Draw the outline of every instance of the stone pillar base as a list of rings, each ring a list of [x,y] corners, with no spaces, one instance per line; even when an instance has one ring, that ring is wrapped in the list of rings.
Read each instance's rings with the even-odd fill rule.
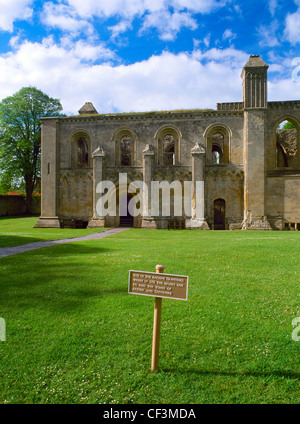
[[[106,226],[105,223],[105,218],[95,217],[93,217],[89,222],[87,227],[88,229],[93,228],[102,228]]]
[[[249,221],[249,219],[246,219],[243,221],[242,230],[263,230],[267,231],[272,230],[272,228],[268,220],[267,221],[267,217],[251,217]]]
[[[205,220],[197,219],[188,219],[190,220],[186,220],[185,227],[186,225],[186,229],[193,229],[206,230],[210,230],[209,226]]]
[[[156,220],[153,218],[143,218],[142,221],[141,228],[150,229],[156,229],[158,228]]]
[[[39,217],[39,218],[37,222],[34,227],[37,228],[60,228],[60,224],[59,219],[58,217]]]

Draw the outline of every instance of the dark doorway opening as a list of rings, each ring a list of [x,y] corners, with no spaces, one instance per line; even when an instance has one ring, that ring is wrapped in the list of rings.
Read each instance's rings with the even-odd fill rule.
[[[214,230],[225,230],[225,200],[223,199],[218,199],[214,201]]]
[[[119,201],[126,201],[127,203],[126,202],[127,207],[126,208],[127,214],[123,216],[120,216],[120,221],[119,226],[122,227],[133,227],[134,223],[134,218],[130,213],[128,209],[128,204],[132,197],[131,196],[127,194],[127,198],[126,195]]]

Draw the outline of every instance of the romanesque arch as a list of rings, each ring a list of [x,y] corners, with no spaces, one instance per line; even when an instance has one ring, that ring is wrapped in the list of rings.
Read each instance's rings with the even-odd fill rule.
[[[164,166],[169,166],[178,165],[180,162],[180,148],[182,136],[179,130],[175,126],[169,125],[165,125],[158,130],[155,135],[155,142],[157,146],[157,153],[158,151],[157,160],[159,165]]]
[[[85,131],[79,130],[72,134],[71,139],[70,147],[71,151],[71,168],[89,168],[92,166],[91,155],[91,136]]]
[[[112,138],[114,144],[115,154],[115,165],[122,167],[130,167],[135,165],[136,159],[136,151],[137,137],[136,133],[126,126],[125,128],[120,129],[115,132]]]
[[[298,119],[293,116],[289,115],[285,115],[278,119],[273,126],[272,136],[273,168],[285,168],[298,169],[300,166],[300,123]],[[292,123],[295,128],[289,129],[281,129],[280,125],[286,121]]]
[[[204,132],[203,136],[206,141],[206,156],[207,164],[216,165],[227,164],[230,160],[230,142],[232,133],[230,128],[223,124],[217,123],[209,126]]]

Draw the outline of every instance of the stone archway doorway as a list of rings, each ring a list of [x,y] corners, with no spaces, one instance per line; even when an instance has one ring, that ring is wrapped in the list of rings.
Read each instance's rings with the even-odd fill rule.
[[[119,201],[126,201],[127,208],[126,209],[127,214],[119,217],[120,218],[119,227],[133,227],[134,225],[134,217],[130,214],[128,206],[130,199],[131,201],[132,196],[131,196],[128,193],[123,195],[125,196]]]
[[[214,230],[225,230],[226,225],[225,221],[226,211],[226,204],[224,199],[216,199],[214,202]]]

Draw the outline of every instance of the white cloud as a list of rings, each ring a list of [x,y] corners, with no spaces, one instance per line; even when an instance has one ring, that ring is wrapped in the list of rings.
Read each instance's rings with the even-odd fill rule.
[[[274,16],[278,6],[278,0],[269,0],[269,10],[272,16],[273,18]]]
[[[80,32],[84,32],[89,35],[93,34],[94,30],[93,26],[86,20],[80,18],[77,14],[75,10],[63,4],[55,4],[51,2],[44,3],[44,5],[41,17],[42,22],[46,25],[53,28],[58,28],[63,31],[71,33],[75,35],[79,34]]]
[[[194,31],[198,26],[197,21],[194,19],[193,14],[206,14],[217,10],[225,6],[230,0],[117,0],[102,1],[86,0],[66,0],[63,2],[55,3],[51,1],[45,2],[43,7],[42,18],[43,23],[53,28],[58,28],[76,37],[79,33],[83,31],[91,34],[96,32],[93,19],[96,18],[107,19],[112,17],[116,17],[120,18],[119,23],[107,28],[113,33],[111,38],[114,42],[122,34],[132,28],[132,23],[135,18],[139,18],[141,23],[140,34],[152,28],[157,29],[160,39],[167,41],[174,40],[183,27]]]
[[[300,7],[295,13],[287,15],[285,23],[285,29],[284,33],[286,38],[292,45],[297,45],[295,44],[300,43],[300,24],[299,26],[300,18]],[[296,3],[300,5],[300,1]]]
[[[294,82],[292,78],[286,78],[275,82],[269,81],[268,86],[268,93],[269,101],[277,101],[298,100],[300,95],[296,95],[300,92],[300,79]]]
[[[204,45],[208,48],[210,44],[211,36],[211,34],[208,34],[203,40]]]
[[[44,40],[42,44],[26,42],[20,45],[16,51],[0,57],[0,92],[4,98],[24,86],[33,85],[46,92],[53,97],[61,98],[64,110],[69,113],[76,113],[85,101],[92,101],[97,109],[102,112],[123,111],[132,111],[163,110],[183,108],[213,108],[217,101],[239,100],[241,96],[240,66],[237,70],[231,66],[235,61],[232,56],[239,57],[241,53],[233,50],[224,54],[211,51],[213,60],[208,53],[199,56],[201,60],[196,55],[192,56],[183,53],[178,55],[167,53],[128,66],[97,65],[88,65],[81,60],[93,56],[94,51],[86,46],[80,57],[81,46],[71,50],[55,44],[52,39],[48,38]],[[228,60],[224,66],[221,59],[227,55]],[[201,59],[206,63],[202,64]]]
[[[243,67],[248,60],[249,59],[249,55],[243,51],[237,50],[233,48],[221,49],[213,48],[205,52],[199,50],[194,52],[193,55],[198,60],[203,63],[213,63],[217,64],[222,67],[234,70],[239,70],[241,71]]]
[[[216,9],[221,8],[231,1],[229,0],[148,0],[112,0],[106,1],[84,0],[68,0],[68,4],[74,8],[80,16],[87,18],[92,15],[97,16],[103,16],[107,17],[115,15],[126,17],[142,16],[145,13],[153,13],[164,10],[167,11],[171,7],[178,11],[186,10],[193,13],[209,13]]]
[[[97,43],[96,45],[90,44],[87,41],[79,40],[74,43],[66,37],[61,40],[62,47],[66,48],[66,51],[71,44],[72,46],[72,52],[75,58],[76,58],[83,62],[86,61],[95,62],[98,60],[118,60],[114,52],[107,48],[101,43]]]
[[[44,11],[43,18],[44,22],[53,27],[58,27],[64,30],[72,32],[83,27],[88,27],[92,22],[93,17],[99,17],[105,19],[112,17],[120,17],[121,19],[118,24],[109,28],[112,32],[112,39],[116,38],[122,33],[132,28],[131,24],[135,17],[141,18],[142,25],[140,33],[151,28],[156,28],[160,34],[160,38],[164,40],[173,40],[182,28],[189,28],[193,30],[197,28],[197,23],[192,15],[196,13],[207,14],[225,6],[230,0],[120,0],[98,1],[90,0],[66,0],[67,4],[55,4],[49,1],[44,4]]]
[[[242,51],[231,48],[223,50],[211,49],[205,52],[196,49],[191,55],[185,53],[177,54],[165,53],[131,65],[94,64],[85,62],[98,54],[107,54],[108,58],[111,52],[104,52],[81,41],[76,44],[74,49],[55,44],[52,38],[47,38],[41,43],[24,42],[18,45],[16,50],[0,57],[0,91],[2,98],[11,95],[22,87],[31,85],[37,87],[51,96],[61,99],[65,113],[75,114],[86,101],[92,101],[99,113],[162,110],[206,108],[215,108],[216,102],[242,101],[242,82],[240,78],[241,71],[250,56]],[[295,99],[299,85],[295,85],[291,79],[270,83],[271,100]]]
[[[277,20],[273,20],[269,25],[262,25],[258,28],[257,32],[259,37],[259,45],[263,47],[267,46],[268,47],[275,47],[280,45],[280,42],[278,41],[277,32],[279,28],[279,24]]]
[[[13,32],[13,23],[17,20],[27,20],[31,18],[33,14],[33,9],[30,7],[35,0],[0,0],[0,29],[6,31]]]
[[[178,33],[184,27],[194,30],[198,27],[197,22],[193,19],[189,13],[183,12],[175,12],[172,14],[167,11],[162,11],[146,15],[146,16],[142,27],[140,33],[147,31],[150,28],[156,28],[159,33],[159,38],[166,41],[171,41],[175,39]]]
[[[233,33],[231,29],[226,29],[222,36],[223,40],[227,40],[231,41],[236,38],[236,34]]]
[[[162,9],[164,6],[165,0],[113,0],[105,1],[84,0],[86,1],[78,0],[68,0],[68,4],[75,9],[79,16],[87,18],[94,16],[102,17],[121,16],[127,18],[137,16],[141,16],[146,10],[153,12]]]
[[[107,28],[111,31],[112,35],[112,39],[115,39],[119,37],[120,35],[121,34],[131,29],[132,29],[132,25],[130,21],[126,20],[122,20],[117,24]]]

